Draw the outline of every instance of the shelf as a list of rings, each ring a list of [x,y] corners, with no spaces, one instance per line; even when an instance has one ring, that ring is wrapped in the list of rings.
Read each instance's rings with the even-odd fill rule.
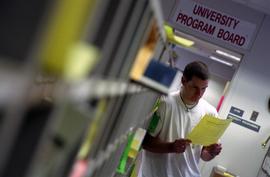
[[[118,80],[100,79],[95,79],[93,78],[79,82],[75,84],[71,84],[67,95],[70,95],[71,99],[75,101],[81,102],[86,101],[92,98],[112,97],[117,96],[121,96],[121,95],[137,93],[142,91],[146,89],[142,87],[142,86],[125,81]]]

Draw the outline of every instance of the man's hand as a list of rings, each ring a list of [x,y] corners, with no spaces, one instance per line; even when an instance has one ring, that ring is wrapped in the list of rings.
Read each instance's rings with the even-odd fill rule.
[[[203,160],[207,161],[212,160],[215,156],[219,155],[222,149],[222,148],[221,144],[212,144],[208,146],[204,146],[202,150],[201,157]]]
[[[207,150],[210,155],[215,156],[219,155],[222,149],[222,148],[221,144],[214,144],[210,145],[206,147],[205,146],[205,150]]]
[[[191,140],[185,139],[177,139],[177,141],[176,139],[172,145],[172,151],[176,153],[181,153],[185,152],[186,148],[191,142]]]
[[[173,142],[167,142],[163,141],[157,137],[154,137],[147,133],[142,144],[142,145],[144,149],[153,153],[183,153],[186,149],[186,148],[191,142],[190,140],[186,139],[178,139]]]

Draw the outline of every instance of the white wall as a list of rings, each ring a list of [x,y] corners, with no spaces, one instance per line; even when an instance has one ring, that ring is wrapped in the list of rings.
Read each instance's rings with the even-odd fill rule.
[[[218,104],[221,96],[222,96],[223,91],[225,87],[226,81],[213,75],[212,75],[209,81],[208,87],[203,97],[205,99],[215,107],[217,107]]]
[[[261,142],[266,139],[269,134],[270,136],[270,114],[267,108],[267,103],[270,96],[270,49],[269,45],[270,37],[269,31],[270,27],[270,16],[265,17],[265,18],[262,26],[250,52],[246,54],[232,83],[220,112],[221,116],[226,117],[228,114],[231,106],[235,106],[245,111],[243,117],[245,119],[249,121],[250,116],[253,110],[258,111],[259,115],[256,124],[260,125],[261,129],[258,133],[233,123],[230,126],[222,138],[223,150],[219,157],[213,161],[202,165],[202,169],[203,177],[208,177],[213,166],[217,164],[222,165],[230,171],[243,177],[256,177],[259,170],[266,151],[261,148]]]

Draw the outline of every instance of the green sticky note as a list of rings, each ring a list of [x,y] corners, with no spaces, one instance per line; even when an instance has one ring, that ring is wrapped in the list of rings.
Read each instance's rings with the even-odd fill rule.
[[[127,146],[126,146],[122,155],[120,159],[120,160],[119,164],[117,168],[117,172],[121,174],[125,174],[126,170],[126,166],[128,158],[128,154],[130,150],[130,148],[133,138],[134,134],[132,133],[128,135],[128,139]]]

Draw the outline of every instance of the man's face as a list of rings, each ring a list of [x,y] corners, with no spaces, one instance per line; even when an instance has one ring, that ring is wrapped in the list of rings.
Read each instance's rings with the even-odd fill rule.
[[[205,91],[208,86],[208,80],[203,80],[195,76],[193,76],[191,80],[187,81],[184,77],[182,78],[183,92],[183,96],[189,104],[192,104],[198,102],[199,100],[203,95]]]

